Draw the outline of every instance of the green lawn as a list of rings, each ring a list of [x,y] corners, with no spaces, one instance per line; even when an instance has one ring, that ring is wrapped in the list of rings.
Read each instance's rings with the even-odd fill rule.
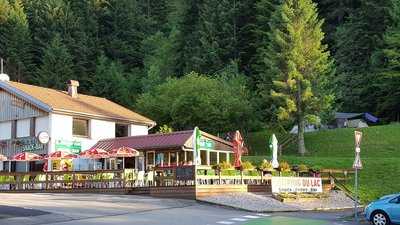
[[[363,135],[363,139],[361,147],[361,156],[364,168],[360,173],[360,181],[361,199],[365,202],[373,200],[382,195],[400,191],[400,124],[379,126],[362,129]],[[296,154],[296,146],[292,145],[285,149],[283,153],[283,159],[292,164],[298,164],[303,163],[309,165],[319,165],[323,168],[351,168],[354,158],[354,129],[337,129],[305,134],[305,139],[308,152],[305,157],[301,157]],[[244,160],[249,160],[258,165],[264,158],[270,159],[270,152],[268,156],[261,156],[262,153],[268,153],[266,149],[268,136],[263,136],[262,133],[269,133],[265,131],[251,134],[249,137],[250,150],[251,149],[250,155],[256,155],[244,157]]]

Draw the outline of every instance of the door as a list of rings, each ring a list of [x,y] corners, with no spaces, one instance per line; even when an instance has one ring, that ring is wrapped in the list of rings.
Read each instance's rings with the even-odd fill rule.
[[[398,197],[392,200],[388,203],[389,205],[387,209],[387,211],[392,222],[396,223],[400,223],[400,196],[398,196]]]

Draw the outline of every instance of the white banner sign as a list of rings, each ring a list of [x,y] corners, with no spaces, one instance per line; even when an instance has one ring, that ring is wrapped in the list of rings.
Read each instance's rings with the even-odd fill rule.
[[[320,178],[308,177],[272,177],[272,192],[275,193],[322,193],[322,179]]]

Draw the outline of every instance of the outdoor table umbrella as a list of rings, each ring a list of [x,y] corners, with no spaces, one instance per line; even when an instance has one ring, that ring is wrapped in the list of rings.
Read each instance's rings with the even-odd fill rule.
[[[65,159],[72,159],[77,158],[77,155],[68,153],[61,151],[58,151],[51,153],[44,158],[48,160]]]
[[[25,161],[26,163],[26,172],[28,172],[28,161],[33,161],[42,160],[43,158],[42,156],[29,152],[24,152],[17,154],[12,157],[12,161]]]
[[[51,153],[46,156],[45,159],[49,160],[53,160],[68,159],[73,159],[78,157],[79,156],[75,154],[71,154],[63,151],[57,151],[52,153]]]
[[[108,158],[109,156],[108,152],[102,149],[98,149],[94,148],[95,149],[90,149],[82,152],[80,153],[80,157],[84,158],[88,158],[93,159],[93,164],[95,161],[95,159]],[[95,169],[95,165],[93,165],[94,170]]]
[[[125,169],[125,157],[132,157],[139,156],[139,151],[136,150],[132,148],[126,147],[119,147],[121,148],[114,149],[109,152],[109,155],[113,157],[122,157],[123,159],[123,169]]]

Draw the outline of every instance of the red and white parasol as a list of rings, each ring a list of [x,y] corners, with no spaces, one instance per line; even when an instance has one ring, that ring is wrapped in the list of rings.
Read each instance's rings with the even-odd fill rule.
[[[42,160],[43,158],[43,157],[34,153],[28,152],[24,152],[17,154],[12,157],[12,161],[33,161]]]
[[[103,158],[107,158],[109,157],[109,153],[106,151],[102,149],[101,149],[93,148],[95,149],[90,149],[82,152],[80,153],[80,157],[84,158],[99,159]]]
[[[72,159],[77,158],[77,155],[68,153],[63,151],[58,151],[51,153],[44,158],[50,160],[65,159]]]
[[[35,161],[42,160],[43,158],[42,156],[29,152],[24,152],[17,154],[12,157],[12,161],[25,161],[26,163],[26,172],[28,172],[28,161]]]
[[[132,157],[139,156],[139,151],[136,150],[132,148],[126,147],[119,147],[121,148],[114,149],[109,152],[109,155],[113,157]]]
[[[80,155],[81,158],[86,158],[93,159],[93,168],[95,171],[95,159],[109,158],[109,156],[108,152],[102,149],[96,148],[92,148],[94,149],[91,149],[81,152]]]
[[[113,157],[122,157],[123,159],[123,169],[125,169],[125,157],[132,157],[139,156],[139,151],[136,150],[132,148],[126,147],[122,147],[115,149],[111,150],[109,154]]]

